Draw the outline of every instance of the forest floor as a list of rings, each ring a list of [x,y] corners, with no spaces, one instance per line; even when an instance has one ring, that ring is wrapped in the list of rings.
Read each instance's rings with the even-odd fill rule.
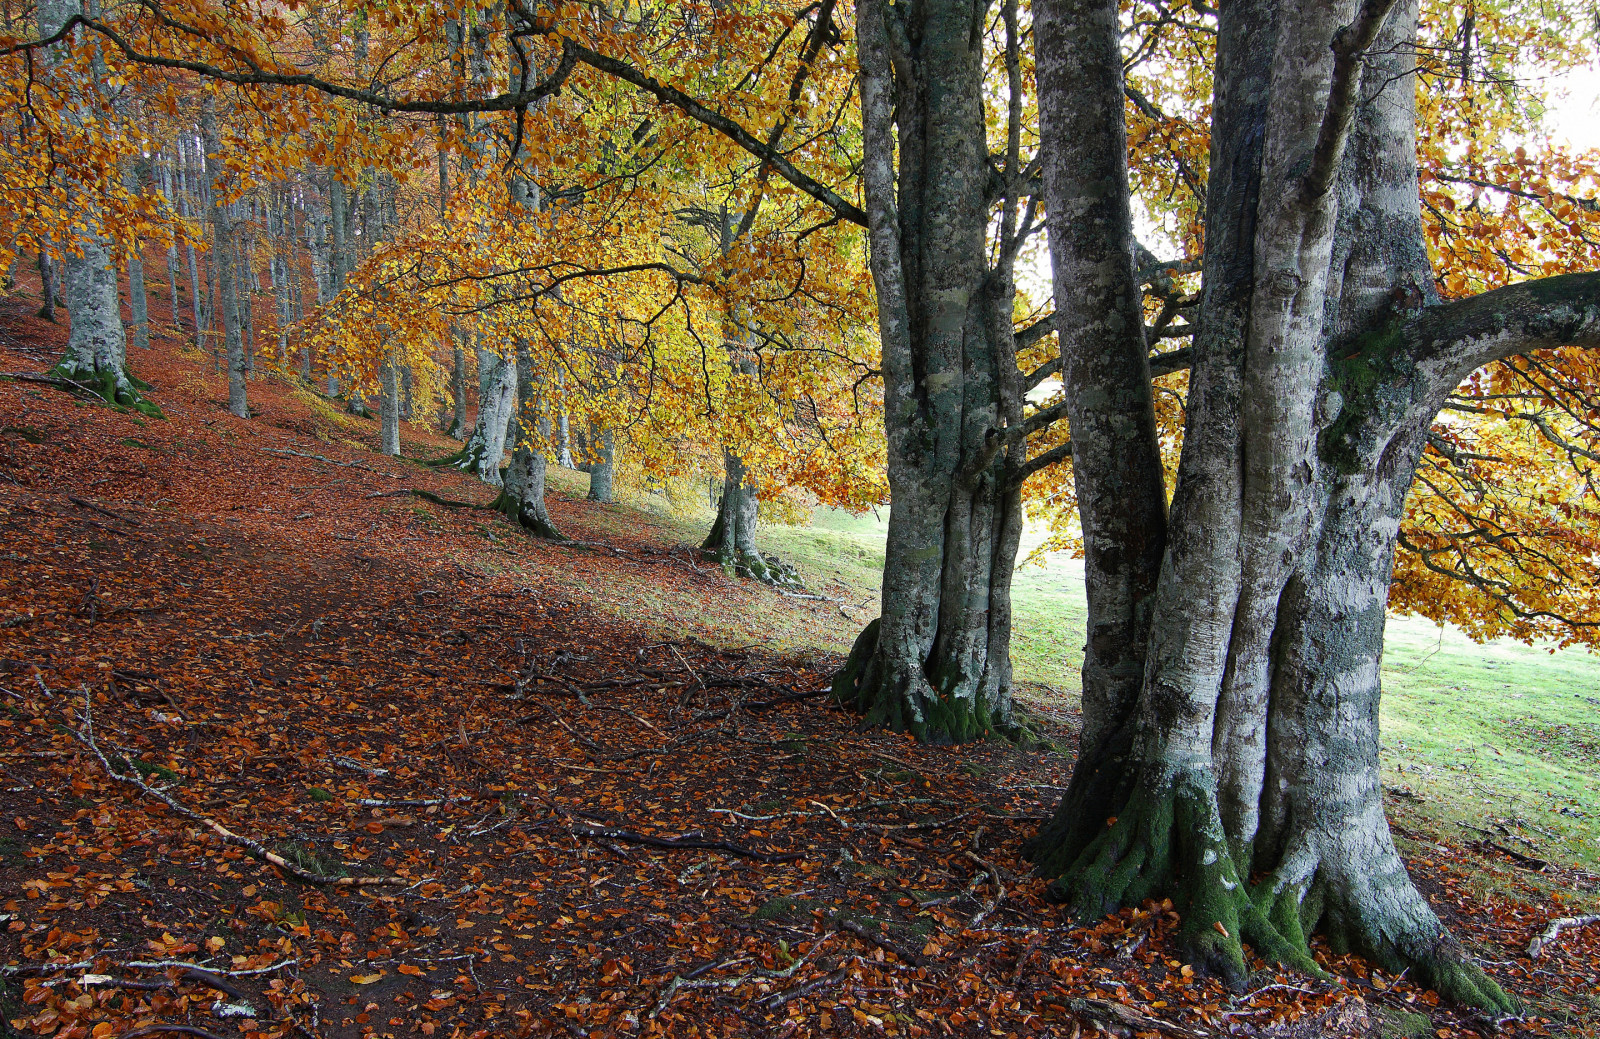
[[[442,506],[412,491],[483,505],[492,495],[471,479],[375,454],[376,430],[286,378],[252,380],[252,421],[231,418],[209,357],[161,339],[131,360],[168,416],[156,421],[77,400],[54,387],[0,379],[0,850],[0,1026],[28,1036],[202,1036],[838,1035],[1467,1036],[1496,1030],[1398,979],[1318,947],[1331,982],[1256,964],[1249,990],[1230,992],[1173,956],[1171,907],[1153,904],[1083,927],[1065,921],[1016,851],[1049,810],[1070,770],[1071,716],[1043,715],[1044,744],[925,748],[885,732],[864,732],[820,694],[836,657],[774,646],[773,630],[835,629],[853,604],[788,598],[706,567],[647,513],[553,496],[552,516],[581,546],[533,542],[480,508]],[[1459,937],[1531,1011],[1512,1034],[1591,1034],[1600,1010],[1600,926],[1565,932],[1535,961],[1527,944],[1594,884],[1592,875],[1467,854],[1460,833],[1412,834],[1412,872]],[[0,302],[0,373],[42,372],[64,336],[15,298]],[[408,426],[406,455],[442,456],[450,443]]]

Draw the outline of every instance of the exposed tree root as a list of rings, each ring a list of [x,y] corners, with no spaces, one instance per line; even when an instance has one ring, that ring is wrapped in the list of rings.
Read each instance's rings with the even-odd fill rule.
[[[835,676],[832,691],[834,700],[863,716],[863,727],[886,727],[897,732],[911,732],[923,743],[942,744],[961,743],[996,736],[1015,738],[1026,731],[1008,720],[995,718],[980,692],[969,698],[937,693],[917,664],[901,667],[889,667],[879,650],[881,619],[874,619],[858,636],[844,665]]]
[[[1026,851],[1043,875],[1059,877],[1050,889],[1080,921],[1096,920],[1119,908],[1169,896],[1183,921],[1180,942],[1195,963],[1237,988],[1248,979],[1244,942],[1265,959],[1324,977],[1311,954],[1307,937],[1314,929],[1326,935],[1336,950],[1357,952],[1392,972],[1409,971],[1412,979],[1435,990],[1448,1000],[1507,1014],[1517,1012],[1517,1004],[1469,958],[1414,889],[1397,857],[1388,869],[1379,843],[1368,856],[1353,848],[1336,863],[1303,842],[1284,855],[1280,868],[1251,889],[1242,881],[1222,825],[1210,773],[1169,770],[1164,778],[1135,785],[1116,814],[1105,818],[1101,829],[1067,862],[1066,828],[1049,826]]]
[[[42,376],[30,377],[27,381],[45,382],[86,395],[97,397],[118,410],[134,410],[151,418],[164,419],[164,414],[157,405],[141,395],[151,387],[130,374],[126,370],[112,368],[74,367],[62,362]]]

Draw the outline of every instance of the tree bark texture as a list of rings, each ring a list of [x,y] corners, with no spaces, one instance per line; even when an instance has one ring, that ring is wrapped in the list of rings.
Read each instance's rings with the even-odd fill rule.
[[[857,10],[864,142],[862,181],[869,217],[870,266],[877,293],[883,365],[891,509],[880,617],[863,632],[834,685],[835,697],[877,722],[933,742],[964,741],[1011,728],[1010,580],[1021,532],[1021,511],[1012,467],[1022,456],[1011,312],[1014,287],[1006,269],[991,269],[987,249],[989,164],[985,136],[982,24],[987,5],[976,0],[931,0],[913,5],[864,0]]]
[[[602,430],[592,423],[590,439],[597,456],[589,469],[590,485],[587,496],[588,500],[605,503],[614,502],[615,436],[612,430]],[[566,465],[570,468],[571,462],[570,448],[563,444],[563,452],[566,456]],[[567,415],[562,414],[562,422],[566,422]]]
[[[513,417],[509,436],[511,447],[503,488],[494,506],[520,527],[538,536],[558,540],[564,539],[549,516],[545,501],[547,463],[542,441],[549,432],[549,420],[543,414],[528,347],[519,343],[514,364],[517,388],[517,410]],[[531,435],[530,424],[537,426],[540,436]]]
[[[127,372],[126,346],[111,242],[100,227],[100,212],[92,201],[80,198],[75,203],[82,216],[82,229],[74,237],[74,250],[65,250],[58,264],[63,300],[71,321],[66,349],[52,373],[94,388],[110,403],[159,415],[159,409],[141,398],[140,391],[147,387],[134,381]],[[38,59],[45,72],[64,76],[69,118],[85,129],[93,121],[92,104],[87,95],[97,87],[69,66],[71,46],[64,40],[43,50]],[[74,0],[42,0],[36,14],[41,36],[53,35],[80,7]]]
[[[1378,757],[1379,669],[1391,569],[1407,492],[1429,428],[1449,393],[1478,366],[1511,354],[1567,344],[1600,345],[1600,276],[1571,274],[1439,305],[1423,247],[1414,144],[1415,0],[1298,5],[1274,0],[1242,0],[1220,10],[1203,282],[1183,452],[1169,512],[1159,509],[1159,456],[1141,421],[1151,392],[1129,321],[1125,167],[1094,161],[1123,130],[1101,98],[1122,96],[1115,5],[1111,0],[1038,0],[1034,7],[1048,214],[1077,486],[1086,545],[1090,640],[1084,672],[1085,734],[1071,784],[1056,814],[1027,849],[1058,894],[1085,918],[1152,897],[1171,897],[1184,919],[1183,938],[1194,957],[1234,982],[1244,979],[1243,941],[1267,957],[1314,971],[1306,937],[1314,930],[1455,1000],[1507,1012],[1515,1004],[1459,947],[1410,880],[1384,819]]]
[[[724,475],[723,492],[717,506],[717,516],[701,549],[726,570],[770,584],[774,579],[754,540],[758,517],[759,500],[756,487],[739,457],[724,447]],[[598,468],[597,464],[591,471],[591,479]]]
[[[240,297],[236,284],[234,229],[227,207],[221,200],[222,159],[214,106],[208,99],[202,111],[202,130],[206,148],[205,173],[209,188],[208,216],[212,232],[211,266],[215,274],[218,304],[221,310],[224,354],[228,376],[230,414],[248,419],[246,363],[239,311]]]

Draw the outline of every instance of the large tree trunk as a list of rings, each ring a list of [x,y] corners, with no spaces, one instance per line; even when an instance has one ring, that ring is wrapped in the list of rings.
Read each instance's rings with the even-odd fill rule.
[[[1409,878],[1384,821],[1378,758],[1379,666],[1390,575],[1404,502],[1428,429],[1449,392],[1476,367],[1506,353],[1573,342],[1600,342],[1600,311],[1591,276],[1502,290],[1480,300],[1416,310],[1433,301],[1417,200],[1412,71],[1416,0],[1320,6],[1249,0],[1221,9],[1203,291],[1182,460],[1154,594],[1132,612],[1150,610],[1141,681],[1111,685],[1085,667],[1085,741],[1062,807],[1027,850],[1082,917],[1169,896],[1184,918],[1183,939],[1196,959],[1235,982],[1245,977],[1242,941],[1268,957],[1315,971],[1306,937],[1313,929],[1454,999],[1505,1011],[1515,1004],[1461,951]],[[1058,314],[1073,412],[1074,471],[1081,503],[1120,485],[1130,466],[1157,458],[1141,431],[1124,439],[1128,459],[1079,451],[1093,421],[1140,413],[1106,392],[1106,379],[1072,380],[1074,350],[1088,348],[1103,364],[1111,353],[1068,327],[1116,311],[1075,292],[1086,272],[1071,263],[1089,232],[1071,190],[1093,184],[1075,168],[1084,122],[1098,112],[1077,88],[1115,97],[1084,70],[1119,75],[1114,1],[1040,0],[1034,8]],[[1085,545],[1133,560],[1144,584],[1153,570],[1143,552],[1161,529],[1158,514],[1132,525],[1082,508]],[[1089,566],[1090,633],[1128,620],[1118,574]]]
[[[549,420],[543,414],[528,347],[519,343],[515,361],[518,406],[511,425],[511,459],[506,471],[503,489],[494,506],[511,520],[526,530],[541,537],[559,540],[565,539],[551,520],[545,502],[547,464],[542,439],[549,433]],[[528,430],[529,423],[537,423],[540,435],[537,439]]]
[[[140,397],[141,386],[127,373],[126,346],[111,242],[100,227],[100,209],[90,199],[75,199],[80,222],[73,238],[73,249],[65,250],[59,264],[64,302],[71,320],[68,342],[62,357],[51,373],[94,388],[107,402],[159,415],[159,410]],[[38,59],[45,70],[64,76],[69,119],[88,132],[95,118],[89,93],[97,88],[66,66],[71,46],[65,41],[46,47]],[[41,36],[52,36],[79,8],[75,0],[41,0],[36,15]]]
[[[1012,281],[1007,270],[988,266],[989,172],[983,105],[982,3],[972,0],[932,0],[913,7],[866,0],[857,7],[865,152],[862,172],[882,342],[891,509],[880,617],[863,632],[834,685],[835,695],[876,722],[937,742],[969,740],[1012,728],[1009,647],[1011,573],[1020,538],[1021,515],[1013,471],[1023,449],[1011,322]]]

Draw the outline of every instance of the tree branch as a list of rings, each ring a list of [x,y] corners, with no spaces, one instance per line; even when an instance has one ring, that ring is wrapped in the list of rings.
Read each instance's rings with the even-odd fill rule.
[[[1573,346],[1589,348],[1600,347],[1600,273],[1588,272],[1556,276],[1520,283],[1427,309],[1402,327],[1399,346],[1426,373],[1440,392],[1449,393],[1470,373],[1487,363],[1536,350]]]
[[[1364,0],[1351,23],[1338,30],[1333,36],[1332,47],[1335,56],[1328,101],[1309,168],[1302,183],[1306,200],[1319,200],[1331,189],[1356,112],[1362,59],[1376,38],[1396,0]]]

